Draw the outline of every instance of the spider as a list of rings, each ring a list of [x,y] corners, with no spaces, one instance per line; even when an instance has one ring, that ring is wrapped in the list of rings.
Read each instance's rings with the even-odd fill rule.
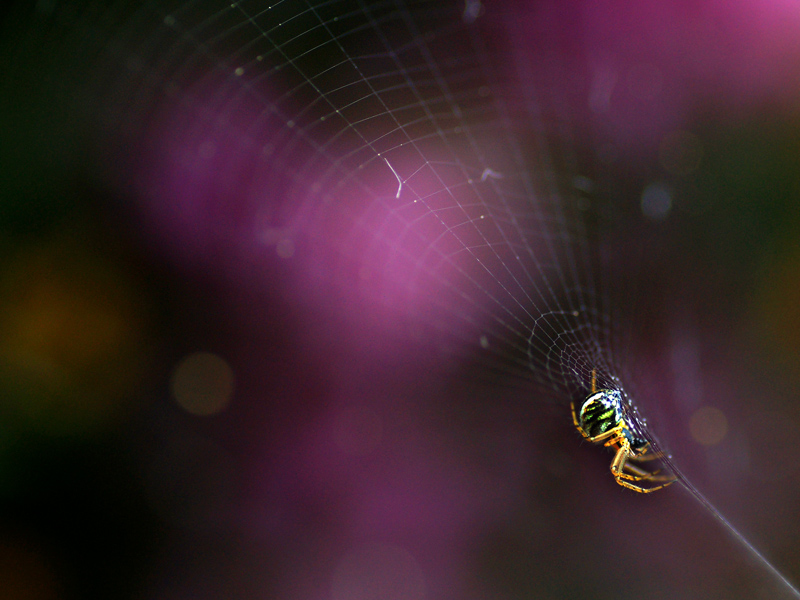
[[[576,414],[574,401],[571,405],[573,421],[575,426],[586,440],[617,450],[610,468],[617,483],[629,489],[642,493],[650,493],[668,486],[677,479],[672,475],[659,475],[660,470],[648,471],[628,461],[642,462],[662,458],[664,454],[650,451],[650,443],[635,434],[628,416],[624,414],[622,396],[619,390],[596,389],[596,370],[592,371],[591,393],[582,404],[579,414]],[[659,484],[649,487],[642,487],[643,482]]]

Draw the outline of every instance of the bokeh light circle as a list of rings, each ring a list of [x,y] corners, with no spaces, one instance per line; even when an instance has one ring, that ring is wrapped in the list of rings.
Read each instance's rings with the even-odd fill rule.
[[[715,446],[722,442],[726,437],[728,430],[728,424],[727,419],[722,411],[714,407],[706,406],[697,410],[691,417],[689,423],[689,427],[693,438],[699,443],[706,446]]]
[[[383,600],[421,600],[425,595],[425,587],[423,573],[415,558],[405,550],[395,545],[375,543],[365,545],[345,555],[339,564],[333,576],[331,591],[331,600],[372,600],[376,598]]]
[[[207,416],[219,413],[226,408],[230,401],[234,387],[234,375],[232,369],[225,360],[216,354],[205,352],[195,352],[182,359],[173,370],[171,381],[171,391],[176,402],[189,413],[200,416]]]

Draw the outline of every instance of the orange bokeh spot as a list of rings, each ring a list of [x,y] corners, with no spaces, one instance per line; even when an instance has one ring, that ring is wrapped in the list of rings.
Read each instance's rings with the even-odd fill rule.
[[[726,437],[728,429],[727,417],[717,408],[707,406],[699,409],[691,416],[689,424],[691,434],[698,443],[708,446],[713,446],[719,444]]]

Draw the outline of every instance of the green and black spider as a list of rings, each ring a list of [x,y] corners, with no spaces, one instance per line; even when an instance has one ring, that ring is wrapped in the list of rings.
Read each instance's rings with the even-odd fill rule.
[[[592,372],[591,393],[582,404],[580,412],[576,414],[574,401],[571,405],[573,421],[575,426],[586,440],[616,450],[610,469],[617,483],[629,489],[642,493],[649,493],[664,488],[675,481],[676,477],[670,474],[660,474],[661,470],[649,471],[628,461],[643,462],[662,458],[663,454],[659,452],[652,452],[650,442],[638,436],[623,408],[623,399],[620,390],[596,389],[596,371]],[[646,488],[645,483],[657,484]]]

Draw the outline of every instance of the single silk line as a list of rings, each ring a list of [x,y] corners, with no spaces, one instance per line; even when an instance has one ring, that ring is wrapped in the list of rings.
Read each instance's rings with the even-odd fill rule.
[[[397,199],[399,199],[401,194],[403,183],[401,179],[398,174],[386,158],[382,157],[385,162],[395,176],[398,182],[398,188],[395,197]]]
[[[687,478],[681,471],[677,469],[669,457],[665,457],[663,461],[670,469],[690,494],[704,507],[711,512],[724,527],[737,539],[774,575],[789,589],[796,598],[800,599],[800,590],[794,585],[756,548],[746,539],[744,535],[723,516],[711,503]]]

